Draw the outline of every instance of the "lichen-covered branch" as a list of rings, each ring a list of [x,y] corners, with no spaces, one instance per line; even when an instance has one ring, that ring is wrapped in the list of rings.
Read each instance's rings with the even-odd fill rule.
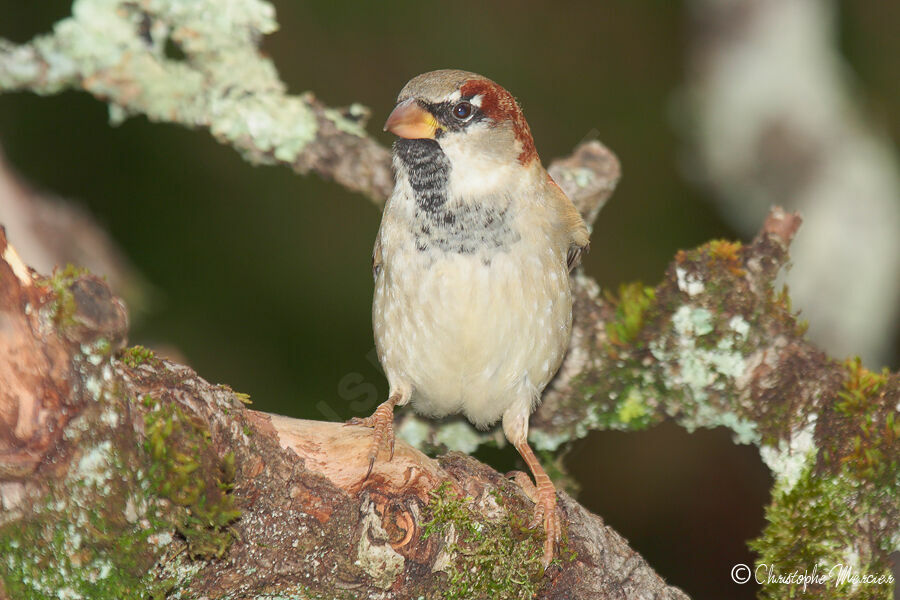
[[[364,428],[290,419],[247,409],[248,397],[206,382],[188,368],[159,359],[141,346],[124,350],[127,315],[101,278],[70,270],[41,279],[23,264],[0,228],[0,455],[0,599],[256,598],[261,597],[330,598],[687,598],[681,591],[667,586],[621,537],[565,494],[560,501],[568,530],[559,561],[543,573],[541,531],[529,528],[532,502],[517,484],[467,456],[452,453],[434,460],[400,441],[392,461],[379,461],[367,480],[365,451],[372,432]]]
[[[593,429],[637,430],[671,417],[687,429],[723,426],[733,430],[735,442],[756,444],[775,478],[766,531],[752,543],[762,562],[789,571],[846,565],[859,575],[883,576],[889,572],[888,555],[900,546],[900,374],[868,372],[856,358],[843,361],[830,359],[804,339],[805,324],[796,318],[785,290],[777,291],[775,281],[788,256],[788,246],[800,224],[799,217],[774,208],[758,236],[748,245],[718,240],[679,254],[655,289],[638,284],[622,286],[617,296],[602,296],[583,275],[576,307],[577,336],[562,371],[532,421],[536,445],[548,451]],[[841,598],[890,598],[894,583],[840,588],[833,581],[809,587],[804,597]],[[764,586],[763,597],[788,598],[803,586]]]
[[[261,0],[230,0],[226,3],[161,0],[151,2],[120,0],[75,0],[72,16],[57,23],[52,33],[39,36],[24,46],[0,40],[0,90],[52,94],[69,89],[83,90],[108,103],[113,123],[141,113],[151,120],[207,128],[219,141],[232,145],[253,163],[286,164],[301,173],[314,171],[382,203],[392,187],[388,151],[365,134],[366,108],[355,104],[343,109],[327,108],[311,94],[289,96],[272,63],[258,49],[258,38],[277,29],[273,6]],[[167,48],[175,45],[184,56],[178,55]]]
[[[0,91],[26,91],[50,95],[71,89],[86,91],[109,105],[111,122],[117,123],[133,115],[143,115],[152,120],[208,129],[217,140],[232,146],[253,163],[284,164],[301,173],[315,172],[349,189],[363,193],[380,206],[391,192],[392,182],[389,151],[365,134],[368,109],[356,102],[345,108],[327,108],[309,92],[297,96],[288,94],[272,62],[259,51],[259,39],[277,28],[273,7],[263,0],[230,0],[223,2],[184,0],[74,0],[72,16],[57,23],[52,31],[20,46],[0,39]],[[559,161],[550,167],[555,177],[569,180],[571,187],[611,191],[619,173],[605,173],[598,181],[595,170]],[[601,205],[595,204],[590,212],[594,218]]]

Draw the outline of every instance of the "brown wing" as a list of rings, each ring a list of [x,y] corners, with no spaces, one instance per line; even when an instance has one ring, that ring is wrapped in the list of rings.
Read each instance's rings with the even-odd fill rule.
[[[570,272],[578,264],[583,254],[589,250],[589,232],[580,214],[574,205],[564,192],[552,179],[548,174],[548,185],[551,201],[561,218],[562,224],[569,237],[570,245],[567,255],[567,265]]]
[[[583,255],[588,252],[590,248],[590,244],[589,243],[584,246],[571,246],[567,255],[567,267],[570,272],[579,264]]]
[[[375,244],[373,249],[372,260],[372,267],[373,279],[376,279],[381,271],[383,261],[381,247],[380,236],[376,236]]]

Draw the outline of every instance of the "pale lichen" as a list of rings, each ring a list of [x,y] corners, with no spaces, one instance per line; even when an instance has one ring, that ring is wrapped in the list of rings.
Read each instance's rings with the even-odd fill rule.
[[[104,600],[116,598],[137,598],[138,581],[144,570],[137,557],[142,555],[144,529],[137,521],[122,529],[119,523],[126,515],[117,516],[116,500],[124,490],[134,487],[135,483],[110,439],[88,439],[80,456],[63,482],[53,488],[35,505],[24,523],[11,523],[0,530],[0,551],[5,557],[0,570],[6,589],[13,597],[27,599],[62,597],[78,600]],[[91,431],[73,437],[94,435]]]
[[[468,453],[473,453],[482,445],[490,442],[501,446],[505,443],[502,434],[497,431],[484,432],[480,431],[463,419],[451,419],[444,421],[437,421],[425,419],[414,414],[404,414],[396,430],[396,436],[417,448],[428,451],[437,448]]]
[[[363,502],[361,509],[362,515],[360,540],[357,545],[357,552],[355,564],[363,569],[372,579],[374,585],[382,589],[389,589],[397,578],[403,571],[406,560],[391,547],[389,536],[385,530],[373,502]]]
[[[445,446],[449,449],[469,453],[475,452],[482,442],[485,435],[479,432],[467,423],[460,420],[456,420],[441,425],[437,430],[435,437],[436,442]]]
[[[760,447],[760,455],[762,459],[769,468],[776,480],[776,488],[788,493],[795,486],[804,471],[814,463],[817,452],[817,448],[814,438],[816,419],[815,415],[810,415],[808,422],[803,428],[791,433],[787,440],[783,439],[778,441],[777,445],[771,445],[765,444]]]
[[[678,288],[682,291],[686,293],[691,297],[699,295],[705,291],[705,287],[702,280],[695,274],[689,273],[684,269],[680,267],[676,267],[676,277]]]
[[[583,438],[591,431],[600,427],[603,412],[597,405],[590,405],[587,409],[585,417],[572,425],[572,429],[553,432],[542,429],[530,429],[529,434],[529,440],[533,445],[535,449],[550,452],[554,451],[575,439]],[[609,428],[615,428],[615,424],[611,423]]]
[[[396,429],[396,436],[413,446],[420,449],[423,448],[431,433],[432,429],[429,424],[418,418],[413,415],[407,415]]]
[[[158,0],[152,3],[124,3],[117,0],[77,0],[73,5],[72,16],[57,23],[52,34],[36,37],[31,43],[0,56],[0,89],[14,89],[25,85],[39,93],[55,93],[67,87],[80,87],[110,102],[110,119],[117,124],[132,114],[145,114],[150,120],[176,122],[192,126],[208,126],[215,137],[243,149],[248,158],[258,162],[293,162],[317,134],[317,119],[306,97],[288,96],[272,62],[258,51],[258,37],[277,30],[273,6],[261,0],[232,0],[223,10],[211,10],[209,4],[180,0]],[[358,132],[359,125],[338,115],[333,120],[341,130]],[[166,41],[177,46],[189,60],[180,60],[166,56]]]

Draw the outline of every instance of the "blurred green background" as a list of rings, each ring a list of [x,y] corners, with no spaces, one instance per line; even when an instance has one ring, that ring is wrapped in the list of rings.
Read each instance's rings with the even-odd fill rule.
[[[384,400],[387,386],[372,360],[370,253],[380,214],[368,201],[316,177],[300,177],[283,168],[253,167],[204,132],[134,119],[110,128],[105,105],[83,94],[67,93],[46,99],[27,94],[0,95],[0,144],[12,164],[35,188],[81,202],[109,232],[153,288],[152,304],[132,327],[131,342],[174,347],[204,378],[250,394],[257,409],[310,418],[342,419],[370,412],[374,405],[347,396],[346,386],[369,383]],[[624,179],[595,226],[585,269],[607,290],[637,278],[653,285],[675,252],[715,237],[736,237],[704,197],[680,175],[681,143],[675,132],[676,98],[683,77],[688,30],[682,1],[614,0],[556,5],[511,1],[484,3],[459,0],[451,3],[275,2],[281,30],[263,41],[292,94],[310,90],[332,107],[360,102],[372,108],[371,133],[388,145],[392,140],[379,129],[403,83],[421,71],[451,67],[476,71],[497,80],[521,100],[544,162],[568,153],[580,140],[597,137],[617,153],[623,165]],[[725,431],[703,431],[690,435],[670,424],[639,434],[597,433],[573,445],[565,460],[581,487],[580,500],[626,536],[664,577],[696,598],[753,598],[754,587],[732,584],[729,571],[736,562],[753,564],[744,542],[760,532],[770,479],[754,447],[735,447]],[[840,2],[842,49],[858,75],[866,99],[896,141],[900,136],[900,78],[898,74],[900,5],[858,0]],[[0,36],[23,43],[70,13],[67,0],[0,1]],[[517,466],[514,452],[486,452],[491,463],[502,470]]]

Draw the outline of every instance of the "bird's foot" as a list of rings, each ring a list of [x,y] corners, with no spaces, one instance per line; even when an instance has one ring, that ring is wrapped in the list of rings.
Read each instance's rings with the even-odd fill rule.
[[[535,503],[534,516],[529,527],[535,528],[542,523],[545,531],[543,566],[545,570],[554,558],[555,548],[561,538],[561,523],[557,509],[556,491],[552,481],[540,464],[527,442],[515,444],[518,451],[534,475],[535,481],[533,486],[529,480],[525,486],[516,474],[515,479],[520,482],[526,494],[533,495]]]
[[[372,471],[377,457],[386,446],[391,451],[389,460],[393,458],[395,439],[393,425],[393,410],[397,400],[393,398],[379,405],[371,416],[364,418],[355,417],[346,422],[345,425],[358,425],[374,428],[373,441],[368,455],[369,465],[364,480],[368,478]]]
[[[557,508],[556,490],[551,482],[537,484],[536,490],[536,500],[534,514],[530,527],[534,528],[543,523],[544,530],[546,535],[543,548],[544,552],[542,563],[544,570],[548,567],[554,557],[556,545],[559,543],[561,534],[561,523]]]
[[[530,501],[537,503],[537,493],[537,489],[528,474],[522,471],[517,471],[508,472],[506,476],[516,483],[523,491]]]

